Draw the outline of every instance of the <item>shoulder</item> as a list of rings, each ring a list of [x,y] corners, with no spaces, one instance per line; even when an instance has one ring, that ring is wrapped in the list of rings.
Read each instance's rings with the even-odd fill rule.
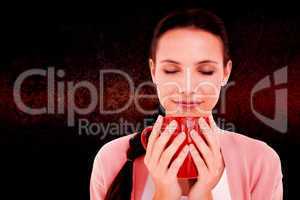
[[[275,150],[265,142],[257,139],[252,138],[242,134],[229,131],[224,131],[224,132],[221,137],[222,142],[223,142],[228,145],[231,145],[235,150],[239,150],[240,152],[244,154],[245,153],[249,156],[253,156],[258,159],[259,158],[267,158],[275,160],[279,160],[279,157]]]
[[[121,161],[127,158],[126,157],[127,150],[129,147],[129,141],[132,136],[136,134],[137,133],[133,133],[125,136],[122,136],[116,139],[114,139],[103,145],[99,150],[95,158],[95,161],[104,160],[106,161],[113,160],[116,162],[119,160]]]
[[[227,157],[228,164],[232,170],[234,177],[239,177],[233,179],[239,179],[239,183],[244,184],[247,189],[251,195],[251,199],[282,199],[283,188],[282,183],[282,179],[283,177],[281,169],[281,162],[279,156],[274,149],[265,142],[237,133],[228,131],[224,131],[220,136],[221,149],[223,149]]]
[[[118,173],[126,161],[127,157],[127,150],[129,146],[129,141],[132,136],[137,133],[135,133],[124,136],[122,136],[116,139],[114,139],[107,143],[102,146],[97,153],[94,159],[92,172],[91,177],[91,185],[100,185],[104,188],[107,189],[110,184],[114,178]]]
[[[276,151],[270,146],[266,142],[243,135],[242,134],[228,131],[224,131],[221,137],[221,142],[224,143],[224,147],[228,149],[229,147],[231,153],[235,153],[239,158],[244,161],[246,165],[247,171],[253,175],[255,174],[268,173],[272,174],[272,173],[276,174],[280,177],[282,176],[281,171],[281,163],[280,158]]]

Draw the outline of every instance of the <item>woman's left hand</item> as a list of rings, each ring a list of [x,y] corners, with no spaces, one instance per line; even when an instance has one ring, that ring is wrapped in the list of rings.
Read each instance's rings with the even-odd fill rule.
[[[191,135],[193,140],[196,145],[190,144],[190,152],[198,171],[198,176],[197,180],[190,190],[188,196],[190,200],[208,199],[212,199],[212,195],[211,191],[216,185],[219,181],[223,172],[224,168],[224,163],[223,158],[221,153],[220,144],[218,136],[218,131],[220,131],[216,125],[213,119],[212,114],[209,117],[209,126],[203,118],[199,118],[199,125],[202,132],[206,141],[194,130],[191,131]],[[197,148],[199,151],[198,153]]]

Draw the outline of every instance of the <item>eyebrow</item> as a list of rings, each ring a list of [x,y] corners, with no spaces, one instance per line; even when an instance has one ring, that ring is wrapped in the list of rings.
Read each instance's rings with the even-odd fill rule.
[[[194,64],[197,65],[198,65],[210,63],[218,64],[218,62],[211,60],[201,60],[203,61],[199,61]],[[171,63],[180,65],[181,63],[180,62],[169,59],[166,59],[159,62],[164,63]]]

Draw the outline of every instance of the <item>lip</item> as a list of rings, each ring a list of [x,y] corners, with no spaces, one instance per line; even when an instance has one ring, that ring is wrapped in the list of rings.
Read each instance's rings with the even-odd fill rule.
[[[174,100],[172,101],[180,106],[185,107],[192,107],[200,105],[202,102],[203,104],[203,101],[199,102],[200,101],[174,101]]]

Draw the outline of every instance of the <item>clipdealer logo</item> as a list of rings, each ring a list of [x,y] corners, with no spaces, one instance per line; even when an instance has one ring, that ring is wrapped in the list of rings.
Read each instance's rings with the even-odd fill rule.
[[[274,72],[272,76],[269,75],[260,80],[253,88],[251,91],[251,99],[250,97],[251,105],[251,109],[254,115],[262,122],[268,126],[282,133],[287,133],[288,129],[287,124],[288,126],[287,107],[287,100],[288,92],[287,88],[288,78],[288,67],[286,66],[284,67],[279,69]],[[270,89],[273,87],[271,86],[275,86],[275,105],[274,109],[275,113],[274,118],[269,118],[261,114],[257,111],[255,110],[253,102],[253,99],[256,93],[263,90]],[[273,76],[273,81],[270,80]]]
[[[30,115],[57,114],[67,114],[67,124],[70,128],[75,125],[75,114],[84,115],[91,113],[98,107],[100,114],[117,114],[122,112],[129,108],[129,107],[133,102],[138,112],[148,115],[156,114],[157,110],[145,110],[140,104],[138,100],[148,98],[155,99],[159,98],[154,94],[140,94],[143,87],[155,87],[155,85],[150,81],[143,82],[136,87],[131,77],[124,71],[113,69],[107,69],[99,70],[99,87],[88,81],[80,81],[75,83],[72,81],[55,80],[64,78],[65,74],[65,71],[60,69],[56,70],[53,66],[46,69],[41,69],[35,68],[24,71],[18,76],[14,83],[13,94],[15,104],[21,111]],[[287,84],[287,66],[277,70],[273,74],[275,86],[281,86],[281,88],[275,88],[275,116],[273,120],[261,114],[255,110],[253,99],[256,93],[262,90],[268,89],[272,87],[271,76],[269,75],[260,80],[253,88],[250,95],[250,106],[253,113],[256,117],[266,125],[282,133],[287,133],[287,88],[282,88],[282,85]],[[112,74],[122,76],[126,79],[129,86],[129,94],[127,102],[121,108],[110,110],[106,110],[104,107],[104,76],[107,74]],[[47,78],[47,101],[45,107],[33,108],[28,105],[22,100],[21,93],[22,85],[26,79],[28,79],[33,76],[39,76]],[[79,119],[79,125],[83,127],[78,133],[82,134],[82,129],[92,133],[93,136],[108,129],[98,124],[93,124],[89,127],[88,121],[84,119]],[[79,88],[84,88],[89,91],[90,101],[86,107],[79,107],[75,101],[75,95]],[[221,91],[220,98],[220,113],[226,113],[226,93],[229,88],[234,86],[236,82],[232,81],[227,84]],[[233,132],[235,128],[234,124],[217,119],[220,127],[228,130],[228,126]],[[215,108],[213,111],[215,113],[219,111]],[[175,85],[175,83],[170,83]]]
[[[55,74],[55,67],[49,67],[47,70],[43,69],[31,69],[25,71],[18,76],[14,84],[13,95],[16,106],[23,112],[31,115],[54,114],[65,114],[65,102],[67,107],[67,122],[68,126],[75,126],[75,114],[84,115],[88,114],[94,111],[99,103],[99,110],[101,114],[115,114],[120,113],[127,109],[133,102],[140,113],[147,114],[154,114],[158,110],[145,110],[139,103],[139,99],[144,98],[157,98],[157,95],[139,94],[143,87],[154,87],[152,82],[148,81],[142,83],[135,88],[133,81],[128,74],[120,70],[108,69],[100,70],[99,75],[100,84],[99,87],[99,94],[95,85],[88,81],[80,81],[76,83],[72,81],[57,81],[56,78],[63,78],[65,74],[64,70],[57,70]],[[122,76],[129,82],[129,98],[123,107],[112,110],[104,109],[104,74],[113,74]],[[25,104],[21,97],[21,88],[24,81],[33,76],[38,76],[47,77],[47,105],[40,108],[33,108]],[[89,105],[84,108],[78,106],[75,102],[75,97],[76,91],[81,88],[85,88],[89,91],[90,99]],[[67,94],[66,99],[65,98],[65,93]],[[56,95],[58,99],[54,99]],[[57,101],[57,109],[55,106]]]

